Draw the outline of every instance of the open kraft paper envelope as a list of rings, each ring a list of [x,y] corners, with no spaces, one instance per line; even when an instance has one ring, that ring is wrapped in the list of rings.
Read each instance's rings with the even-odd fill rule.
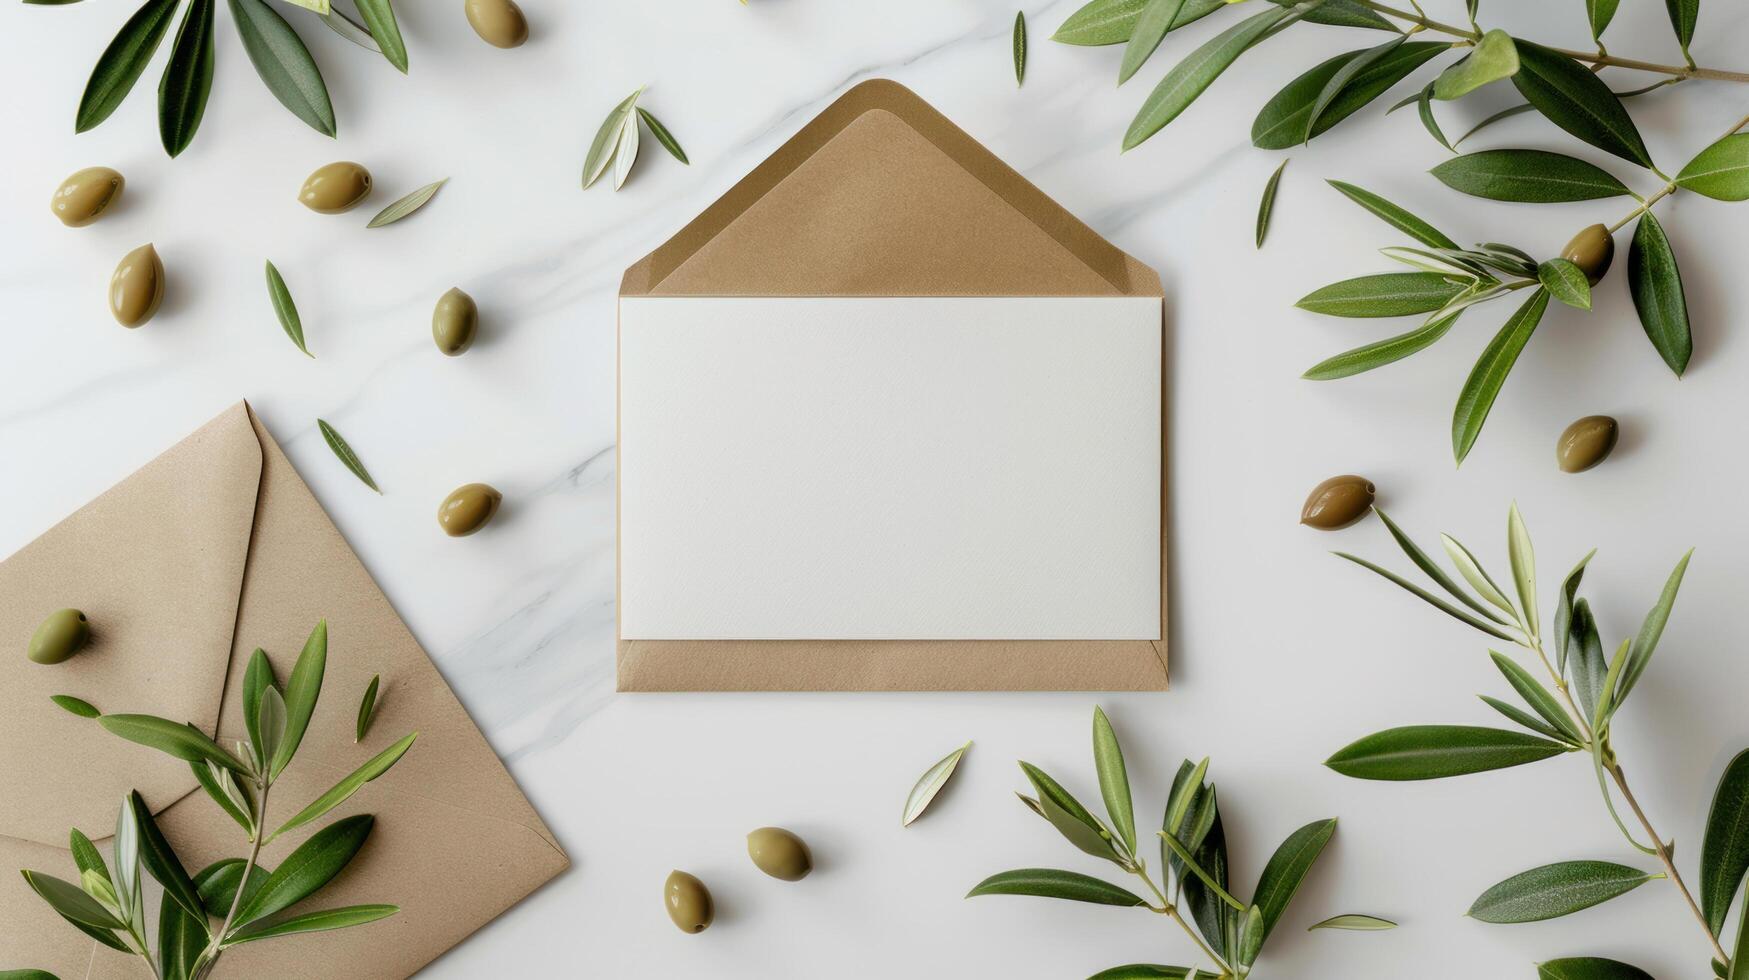
[[[620,293],[620,506],[618,687],[625,691],[742,690],[1163,690],[1167,688],[1163,296],[1158,274],[1104,240],[909,90],[892,81],[874,80],[851,89],[670,240],[626,271]],[[717,371],[706,361],[678,381],[629,362],[644,331],[669,325],[646,311],[683,298],[703,311],[691,340],[710,337],[719,312],[724,330],[742,328],[734,302],[771,298],[871,298],[894,305],[886,318],[907,328],[942,311],[928,305],[944,298],[999,298],[1031,305],[1131,298],[1151,339],[1149,438],[1125,447],[1150,468],[1146,510],[1130,527],[1146,546],[1148,563],[1131,580],[1144,583],[1147,622],[1125,637],[1056,634],[1050,639],[980,633],[896,637],[866,630],[853,637],[651,630],[638,626],[629,601],[645,573],[629,574],[641,539],[627,537],[652,480],[627,476],[646,462],[627,414],[660,399],[634,385],[680,394],[695,381],[710,391],[693,417],[709,425],[710,396],[733,392],[739,364]],[[727,584],[740,557],[752,572],[768,557],[742,539],[729,552]],[[699,498],[725,490],[707,468],[694,489]],[[734,520],[699,525],[706,538]],[[784,343],[772,349],[781,357],[804,358]],[[1097,509],[1102,500],[1076,500],[1072,509]],[[664,558],[686,555],[684,547],[661,552]]]
[[[299,753],[273,789],[268,823],[279,823],[410,730],[419,738],[395,768],[315,824],[289,833],[262,851],[269,869],[319,827],[353,813],[374,813],[375,829],[353,862],[335,881],[294,911],[374,902],[399,905],[397,916],[351,929],[245,944],[223,954],[216,978],[402,978],[410,975],[565,869],[569,860],[394,610],[251,409],[239,403],[0,564],[0,787],[0,969],[37,968],[71,978],[137,978],[139,959],[99,946],[54,914],[17,873],[22,868],[77,879],[67,842],[70,827],[85,831],[108,857],[120,801],[129,789],[139,790],[190,873],[247,850],[241,830],[199,789],[188,764],[124,740],[50,703],[50,694],[73,694],[110,713],[140,712],[188,721],[227,744],[243,737],[239,691],[254,647],[266,648],[282,684],[312,627],[325,617],[330,633],[323,692]],[[82,609],[93,625],[91,646],[61,665],[45,666],[26,661],[22,649],[42,617],[66,605]],[[383,677],[379,713],[362,744],[353,744],[358,699],[375,674]]]

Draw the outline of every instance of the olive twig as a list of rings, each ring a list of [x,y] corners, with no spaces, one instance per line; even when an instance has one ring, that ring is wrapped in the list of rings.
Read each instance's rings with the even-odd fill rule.
[[[1144,867],[1138,866],[1131,872],[1137,876],[1160,901],[1162,905],[1156,912],[1167,915],[1171,919],[1182,929],[1208,958],[1220,968],[1222,977],[1232,976],[1232,967],[1208,945],[1180,915],[1174,902],[1170,901],[1147,873]]]
[[[1691,912],[1705,933],[1717,960],[1728,968],[1732,960],[1723,948],[1690,890],[1675,867],[1669,848],[1653,827],[1629,788],[1622,767],[1617,763],[1612,763],[1608,768],[1610,775],[1637,819],[1654,842],[1655,856],[1663,867],[1665,876],[1675,885],[1685,900]]]

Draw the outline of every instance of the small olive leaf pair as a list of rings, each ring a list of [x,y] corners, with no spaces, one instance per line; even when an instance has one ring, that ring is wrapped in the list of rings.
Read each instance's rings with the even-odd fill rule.
[[[585,190],[606,174],[611,164],[614,174],[614,189],[619,190],[629,176],[638,154],[641,126],[647,126],[658,142],[683,164],[688,164],[689,160],[678,142],[664,125],[652,114],[637,104],[645,89],[640,87],[612,110],[603,121],[592,143],[584,164],[582,183]]]

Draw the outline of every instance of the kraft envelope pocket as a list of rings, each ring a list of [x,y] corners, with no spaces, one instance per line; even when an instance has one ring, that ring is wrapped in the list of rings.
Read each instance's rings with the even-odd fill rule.
[[[902,86],[879,80],[853,88],[660,249],[626,272],[620,303],[619,687],[623,690],[840,689],[1165,689],[1167,676],[1162,300],[1158,276],[1087,228]]]

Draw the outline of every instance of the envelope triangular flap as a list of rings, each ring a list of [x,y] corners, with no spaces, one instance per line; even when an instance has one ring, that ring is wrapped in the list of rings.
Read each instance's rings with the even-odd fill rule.
[[[672,239],[626,272],[621,295],[896,296],[1004,295],[1159,296],[1158,275],[1106,241],[909,90],[893,81],[874,80],[855,86]]]
[[[72,826],[98,839],[112,834],[119,802],[128,790],[137,788],[155,811],[197,787],[188,764],[148,751],[116,752],[116,737],[52,704],[50,694],[75,695],[110,713],[147,713],[192,723],[211,735],[218,721],[262,469],[262,453],[244,406],[238,404],[75,513],[0,564],[0,766],[0,834],[63,846]],[[64,607],[80,608],[91,622],[92,640],[85,650],[58,666],[28,662],[23,653],[37,625],[51,612]],[[20,790],[46,782],[56,787],[52,796]]]

